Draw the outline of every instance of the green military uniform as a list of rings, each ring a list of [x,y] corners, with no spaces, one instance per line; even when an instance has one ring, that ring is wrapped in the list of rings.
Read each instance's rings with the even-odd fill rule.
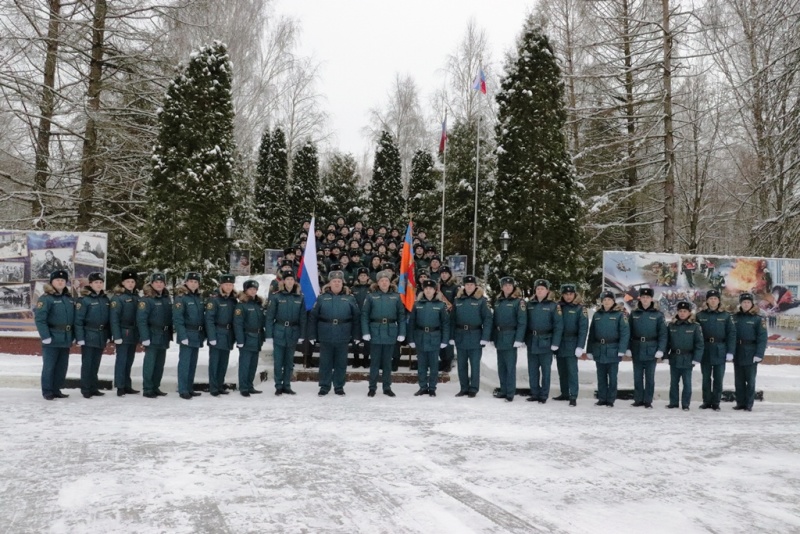
[[[588,339],[588,357],[595,360],[597,372],[598,388],[597,394],[598,400],[597,405],[613,407],[617,394],[617,383],[619,363],[628,347],[630,339],[630,330],[627,316],[620,305],[607,310],[601,305],[597,309],[594,314],[590,325]]]
[[[372,285],[373,281],[369,277],[369,269],[363,267],[359,270],[367,274],[368,280],[362,284],[357,278],[351,288],[351,291],[359,307],[359,310],[363,309],[363,305]],[[353,351],[353,366],[368,368],[370,361],[370,341],[363,340],[354,344]]]
[[[631,312],[630,321],[630,348],[633,365],[634,391],[634,406],[641,406],[652,407],[657,359],[663,357],[666,352],[668,334],[664,316],[653,302],[646,310],[639,301],[636,308]]]
[[[95,292],[88,286],[82,290],[80,299],[76,302],[75,329],[76,342],[81,346],[81,393],[86,398],[103,394],[99,390],[98,375],[102,354],[111,336],[111,331],[109,322],[110,308],[110,302],[104,291]],[[93,272],[89,279],[91,283],[93,277],[100,274]]]
[[[392,361],[397,343],[403,341],[406,336],[406,310],[395,285],[391,285],[386,292],[382,291],[377,283],[371,286],[371,290],[365,299],[361,311],[361,330],[370,344],[370,353],[371,361],[369,379],[369,392],[375,393],[379,371],[382,375],[382,388],[384,393],[393,396],[391,392],[391,380]],[[390,277],[390,273],[383,273],[378,275],[378,281],[383,277]]]
[[[438,287],[439,292],[446,301],[448,312],[452,311],[452,305],[455,300],[456,295],[461,287],[452,276],[451,269],[447,266],[443,266],[440,270],[440,277]],[[441,371],[449,372],[452,368],[452,364],[455,356],[454,346],[448,343],[445,348],[441,349],[439,354]],[[441,277],[442,272],[447,272],[451,277],[445,282]]]
[[[450,329],[451,325],[446,303],[437,295],[432,299],[427,299],[422,291],[417,297],[411,311],[408,323],[408,344],[417,351],[419,391],[415,395],[428,394],[435,397],[438,380],[437,363],[440,349],[447,345],[451,335]],[[426,284],[435,284],[431,280]]]
[[[305,335],[307,315],[304,297],[301,292],[299,284],[295,284],[290,292],[282,283],[277,293],[270,294],[267,305],[266,318],[266,339],[273,339],[274,373],[276,396],[283,393],[294,394],[291,386],[294,364],[294,354],[298,343]]]
[[[114,382],[119,394],[121,389],[124,394],[135,394],[140,392],[132,388],[131,371],[135,357],[136,345],[139,340],[136,325],[136,312],[139,300],[138,292],[134,289],[128,290],[119,284],[113,291],[110,301],[110,318],[111,335],[115,345],[116,354]],[[136,273],[132,271],[123,271],[121,277],[122,281],[129,279],[136,280]]]
[[[482,347],[491,340],[492,312],[487,302],[482,288],[477,287],[471,294],[467,294],[464,288],[460,289],[453,303],[453,309],[451,315],[451,334],[455,343],[457,354],[457,362],[460,387],[459,395],[475,396],[479,390],[480,382],[480,363],[482,352]],[[474,278],[467,275],[465,283]]]
[[[492,332],[492,339],[497,351],[498,376],[500,384],[500,389],[496,396],[513,402],[516,391],[516,377],[518,348],[524,346],[524,342],[527,322],[526,303],[519,288],[515,287],[508,297],[501,291],[494,304],[494,310]],[[502,280],[501,284],[509,283],[514,286],[514,280],[509,277]]]
[[[164,274],[156,273],[151,276],[151,282],[143,286],[143,298],[139,301],[136,316],[136,322],[139,335],[145,348],[145,354],[143,364],[143,395],[149,398],[166,395],[160,388],[166,357],[166,351],[169,347],[173,332],[172,309],[169,292],[166,288],[159,293],[152,287],[152,283],[157,280],[164,281]]]
[[[679,384],[682,380],[683,390],[680,397],[682,409],[688,410],[691,401],[692,387],[691,383],[692,371],[695,363],[700,363],[702,359],[704,346],[701,326],[690,317],[686,320],[681,320],[676,316],[668,328],[667,356],[670,364],[670,389],[669,393],[670,403],[668,407],[674,408],[678,407]],[[691,306],[686,302],[680,302],[677,310],[686,309],[681,306]]]
[[[725,370],[727,361],[733,361],[733,355],[736,349],[736,327],[730,314],[719,306],[714,310],[707,306],[697,314],[696,319],[702,330],[704,341],[704,350],[701,363],[703,404],[699,408],[711,408],[718,411],[720,406]]]
[[[558,304],[561,310],[562,334],[556,357],[557,369],[559,374],[560,396],[554,399],[559,400],[569,400],[571,406],[575,406],[579,391],[578,357],[583,354],[587,338],[589,325],[588,313],[577,296],[570,304],[562,298],[566,290],[575,293],[575,285],[565,284],[561,289],[562,299]]]
[[[262,392],[254,388],[254,382],[257,369],[259,352],[265,340],[265,316],[263,306],[263,300],[257,295],[252,297],[246,293],[247,289],[253,287],[258,288],[258,282],[249,279],[243,284],[244,290],[239,295],[239,302],[235,307],[233,324],[236,343],[239,353],[238,386],[241,395],[246,397]]]
[[[752,410],[756,391],[756,379],[758,363],[763,359],[766,350],[768,335],[766,319],[759,314],[758,309],[755,305],[746,313],[741,307],[733,316],[733,320],[736,327],[736,349],[734,357],[734,364],[736,409]],[[740,304],[745,297],[754,302],[752,294],[741,294],[740,299]]]
[[[563,332],[562,312],[558,304],[549,296],[540,302],[534,295],[527,303],[527,326],[526,337],[529,380],[531,392],[528,400],[544,403],[549,396],[553,352],[559,349]],[[539,279],[534,286],[550,287],[548,282]]]
[[[45,284],[43,294],[39,297],[34,314],[37,330],[42,340],[43,366],[41,377],[41,386],[43,398],[49,400],[66,396],[61,391],[65,384],[69,361],[69,350],[73,340],[73,330],[75,311],[74,303],[67,286],[60,293],[50,284]],[[56,278],[68,280],[68,273],[62,270],[53,272],[50,277],[50,283]]]
[[[209,391],[212,396],[228,393],[225,389],[225,377],[229,363],[230,356],[235,340],[233,329],[233,320],[238,294],[233,290],[226,295],[219,289],[207,299],[205,314],[205,328],[209,346]],[[236,279],[231,275],[224,275],[221,279],[221,283],[232,283]]]
[[[173,324],[176,335],[176,339],[179,344],[178,383],[178,388],[181,398],[187,399],[200,394],[194,392],[194,381],[199,351],[205,339],[205,309],[202,295],[200,291],[192,291],[184,285],[176,290],[173,306]],[[187,279],[196,279],[199,283],[199,275],[195,273],[188,273]]]

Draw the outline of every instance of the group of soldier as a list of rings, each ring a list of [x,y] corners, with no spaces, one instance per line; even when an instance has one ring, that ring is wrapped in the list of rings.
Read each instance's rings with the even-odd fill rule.
[[[474,398],[479,392],[482,349],[490,343],[495,345],[500,386],[493,396],[511,402],[515,398],[518,349],[526,347],[530,390],[528,401],[544,404],[549,399],[551,368],[555,357],[561,392],[553,399],[578,404],[578,359],[584,357],[596,361],[598,406],[613,407],[617,396],[617,374],[624,356],[632,358],[634,374],[634,406],[652,407],[657,360],[670,361],[669,408],[690,409],[692,368],[699,363],[702,373],[703,409],[719,410],[726,362],[734,363],[737,409],[750,411],[754,405],[757,364],[763,360],[767,338],[766,322],[759,314],[751,293],[742,293],[736,313],[722,310],[718,289],[707,291],[704,308],[695,315],[690,301],[678,301],[676,317],[669,323],[653,301],[653,289],[640,288],[636,307],[629,315],[610,292],[604,292],[591,320],[574,284],[562,284],[557,302],[546,279],[535,280],[532,296],[526,300],[512,276],[503,276],[492,306],[475,276],[468,275],[458,285],[449,270],[419,233],[415,239],[419,294],[408,312],[397,290],[394,254],[364,254],[376,240],[382,248],[399,230],[350,228],[343,223],[322,239],[336,243],[342,234],[352,235],[347,256],[329,246],[319,259],[323,289],[308,313],[297,279],[296,248],[288,249],[266,303],[258,296],[259,282],[247,279],[237,294],[233,275],[222,275],[217,289],[205,299],[200,292],[200,274],[191,271],[170,296],[163,273],[152,273],[140,294],[137,290],[137,272],[125,271],[111,296],[105,293],[102,273],[92,273],[79,298],[72,302],[66,270],[54,270],[35,309],[36,324],[43,343],[42,395],[48,400],[63,397],[69,349],[74,340],[82,347],[81,392],[86,399],[100,394],[97,377],[101,354],[110,341],[116,346],[115,385],[118,396],[140,393],[132,388],[130,374],[137,342],[144,346],[143,379],[144,396],[153,399],[167,394],[160,389],[167,349],[174,336],[179,345],[178,392],[187,401],[200,394],[193,389],[199,350],[207,340],[209,347],[209,392],[213,397],[228,394],[225,377],[234,344],[239,352],[238,391],[245,397],[262,392],[253,387],[259,353],[266,339],[273,339],[275,395],[295,394],[291,387],[296,346],[319,346],[319,396],[344,395],[349,350],[369,361],[368,396],[375,397],[380,377],[383,394],[394,398],[392,379],[402,343],[417,351],[419,396],[436,396],[440,371],[450,371],[455,354],[459,384],[458,397]],[[298,235],[301,250],[308,235]],[[368,256],[370,267],[361,264],[361,256]]]

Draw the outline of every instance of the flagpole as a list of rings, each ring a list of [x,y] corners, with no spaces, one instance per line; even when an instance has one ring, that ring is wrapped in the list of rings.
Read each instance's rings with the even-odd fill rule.
[[[445,136],[445,141],[443,153],[442,191],[442,212],[441,223],[440,246],[439,254],[441,258],[445,258],[444,248],[445,230],[445,222],[446,178],[446,161],[447,149],[446,130],[441,134]],[[446,129],[447,115],[447,110],[445,107],[445,127]]]
[[[476,255],[477,247],[477,231],[478,217],[479,173],[479,167],[480,161],[479,157],[480,151],[480,128],[481,118],[479,114],[477,122],[476,149],[475,192],[474,215],[473,245],[472,266],[473,275],[477,275]]]

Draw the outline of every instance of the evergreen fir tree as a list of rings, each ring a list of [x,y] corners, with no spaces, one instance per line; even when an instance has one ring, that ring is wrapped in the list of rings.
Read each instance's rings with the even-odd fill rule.
[[[372,179],[370,185],[370,221],[374,224],[402,225],[403,221],[405,203],[403,196],[401,178],[401,166],[399,150],[391,134],[386,131],[382,131],[376,148]]]
[[[148,189],[147,263],[150,268],[171,269],[178,280],[188,270],[197,270],[213,276],[228,269],[227,254],[230,243],[226,238],[225,225],[235,199],[233,119],[234,113],[231,97],[232,68],[225,44],[216,42],[193,53],[167,90],[162,110],[158,113],[159,133],[153,156],[153,170]]]
[[[321,221],[332,221],[339,216],[343,216],[349,225],[364,217],[365,194],[363,190],[359,185],[358,165],[354,157],[349,154],[336,153],[330,158],[322,175],[320,195],[320,199],[317,205],[317,219]]]
[[[440,231],[441,203],[441,188],[439,184],[440,174],[434,167],[434,159],[431,153],[425,150],[417,150],[412,159],[409,184],[408,206],[407,211],[414,221],[416,228],[423,228],[427,230],[429,240],[439,235]]]
[[[578,196],[579,184],[576,180],[563,133],[567,116],[564,106],[564,85],[554,51],[545,34],[534,23],[532,16],[527,20],[523,31],[517,42],[516,52],[508,58],[501,89],[496,98],[498,104],[497,145],[497,193],[495,199],[495,235],[507,229],[513,238],[509,259],[504,266],[525,285],[540,277],[546,278],[556,285],[566,281],[582,282],[584,272],[583,235],[580,223],[581,202]]]
[[[299,232],[305,219],[310,218],[315,211],[319,187],[319,163],[317,149],[313,142],[307,140],[300,150],[294,155],[292,167],[292,183],[290,223],[292,232]]]
[[[257,248],[252,251],[253,265],[257,272],[263,272],[264,250],[268,249],[283,248],[286,244],[286,235],[289,224],[288,220],[287,183],[272,171],[278,166],[273,162],[274,153],[272,140],[273,136],[268,130],[263,133],[259,148],[253,196],[254,206],[254,216],[252,236]]]
[[[273,248],[282,248],[289,245],[297,229],[291,226],[289,213],[293,208],[287,204],[290,197],[289,174],[289,158],[285,133],[279,126],[273,130],[270,143],[270,153],[268,167],[270,182],[276,188],[275,199],[277,203],[275,214],[277,218],[270,220],[266,223],[274,227],[273,234],[277,244]]]

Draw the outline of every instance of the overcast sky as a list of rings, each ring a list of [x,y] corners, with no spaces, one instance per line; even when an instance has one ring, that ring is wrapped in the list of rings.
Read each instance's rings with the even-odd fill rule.
[[[416,80],[423,109],[427,112],[429,97],[443,86],[446,56],[454,52],[464,35],[468,21],[473,17],[478,27],[486,31],[493,59],[498,69],[502,66],[505,51],[511,47],[527,15],[535,4],[535,0],[410,0],[386,2],[382,0],[278,0],[277,12],[292,16],[301,21],[302,31],[300,53],[311,56],[322,64],[320,91],[326,98],[325,106],[330,115],[330,126],[335,136],[331,144],[358,157],[366,150],[372,150],[362,131],[368,122],[368,110],[373,107],[383,107],[396,73],[409,74]]]

